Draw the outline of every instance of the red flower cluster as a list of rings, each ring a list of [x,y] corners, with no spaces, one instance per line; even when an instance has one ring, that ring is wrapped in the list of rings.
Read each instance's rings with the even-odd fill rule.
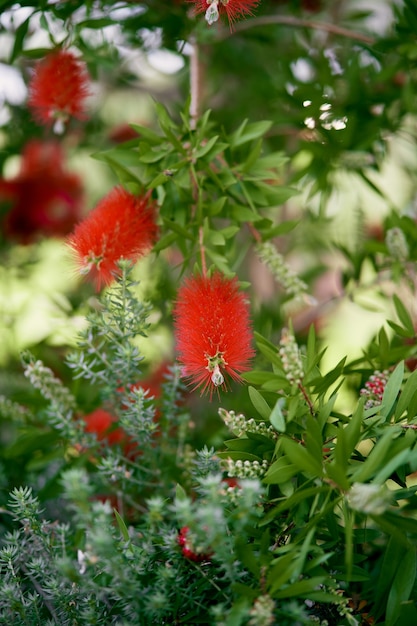
[[[23,244],[30,243],[40,236],[60,236],[68,234],[80,218],[82,208],[83,190],[81,179],[75,174],[67,172],[64,165],[64,155],[61,146],[55,142],[42,142],[34,140],[28,143],[23,150],[20,171],[16,177],[10,180],[0,179],[0,201],[10,202],[11,206],[4,219],[4,230],[7,236]]]
[[[129,260],[133,263],[150,250],[157,237],[158,229],[155,221],[156,203],[152,201],[148,195],[137,197],[120,187],[116,187],[98,203],[85,219],[76,226],[73,233],[69,238],[68,243],[74,253],[81,273],[90,276],[95,282],[97,289],[104,285],[110,284],[118,272],[117,262],[123,259]]]
[[[234,22],[238,19],[252,15],[253,15],[253,9],[259,4],[259,0],[187,0],[191,2],[194,2],[196,15],[197,14],[204,12],[206,21],[210,25],[217,21],[222,14],[226,15],[230,25],[232,27]]]
[[[384,372],[376,371],[374,372],[365,384],[364,388],[360,389],[360,395],[366,398],[365,408],[370,408],[381,403],[387,382],[388,382],[389,372],[385,370]]]
[[[181,551],[184,557],[194,562],[199,563],[210,560],[212,554],[204,553],[195,547],[190,537],[190,531],[189,527],[185,526],[180,529],[178,536],[178,543],[182,549]]]
[[[202,394],[210,388],[210,396],[215,388],[226,387],[225,374],[236,380],[240,379],[239,373],[249,369],[249,362],[254,353],[251,345],[252,335],[249,317],[249,309],[242,293],[238,291],[237,279],[227,279],[219,273],[214,273],[212,277],[196,276],[187,280],[179,290],[174,312],[177,348],[184,378],[189,377],[196,387],[202,386]]]
[[[85,118],[85,100],[89,93],[89,77],[85,64],[81,61],[70,51],[59,49],[50,53],[38,63],[29,86],[29,95],[28,106],[33,112],[34,116],[42,125],[57,125],[55,129],[60,130],[70,117],[81,119]]]

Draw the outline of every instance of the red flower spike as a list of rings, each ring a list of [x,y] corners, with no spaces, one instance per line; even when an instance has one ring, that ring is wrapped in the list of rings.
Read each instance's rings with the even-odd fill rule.
[[[193,2],[195,6],[195,13],[198,14],[204,12],[206,21],[210,25],[217,21],[221,15],[225,14],[232,29],[233,23],[238,19],[253,15],[253,9],[259,4],[259,0],[188,0],[189,2]]]
[[[214,389],[226,388],[225,375],[239,381],[239,373],[249,369],[249,362],[255,353],[251,347],[252,335],[249,317],[249,309],[242,293],[238,291],[237,280],[224,277],[219,273],[215,273],[212,277],[196,276],[189,279],[180,288],[174,312],[176,341],[183,376],[190,378],[196,387],[202,386],[202,394],[210,389],[210,398]]]
[[[137,197],[120,187],[115,187],[108,195],[104,197],[82,222],[77,225],[68,240],[68,245],[72,248],[81,273],[90,277],[95,283],[98,290],[104,285],[108,285],[112,282],[119,271],[117,264],[121,259],[127,259],[133,263],[150,250],[157,237],[158,229],[155,221],[156,203],[152,201],[148,195]]]
[[[38,63],[29,85],[29,94],[28,105],[38,122],[47,126],[54,125],[57,131],[62,131],[62,127],[70,117],[85,119],[85,100],[89,93],[89,77],[85,64],[81,61],[70,51],[58,49],[50,53]]]
[[[4,219],[4,231],[8,237],[22,244],[27,244],[31,243],[41,236],[60,236],[67,235],[72,229],[81,216],[83,193],[83,188],[81,180],[78,175],[66,171],[64,163],[64,154],[60,145],[56,142],[43,142],[34,140],[27,143],[23,150],[20,171],[17,176],[10,180],[0,179],[0,202],[4,201],[9,202],[11,206]]]

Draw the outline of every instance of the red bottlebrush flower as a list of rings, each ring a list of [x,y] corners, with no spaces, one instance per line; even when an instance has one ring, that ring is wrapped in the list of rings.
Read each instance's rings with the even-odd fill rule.
[[[7,236],[23,244],[31,243],[40,236],[60,236],[67,235],[81,216],[83,193],[82,182],[78,175],[66,171],[64,164],[64,154],[60,145],[55,142],[42,142],[33,140],[26,145],[23,151],[20,172],[16,177],[9,180],[0,179],[0,202],[5,201],[12,205],[4,216],[4,231]]]
[[[98,290],[103,285],[110,284],[119,270],[117,262],[122,259],[126,259],[135,262],[144,254],[150,250],[157,236],[158,230],[155,220],[156,203],[152,201],[148,195],[137,197],[120,187],[116,187],[98,203],[85,219],[76,226],[73,233],[69,238],[68,243],[74,252],[82,274],[89,275],[95,282]]]
[[[117,144],[129,141],[135,139],[139,138],[139,133],[131,126],[127,123],[123,123],[113,128],[110,132],[108,137],[111,142]]]
[[[177,348],[184,378],[189,377],[196,387],[203,386],[202,393],[210,388],[210,396],[215,388],[226,386],[225,374],[236,380],[240,380],[239,373],[249,369],[249,362],[254,353],[251,346],[252,335],[249,317],[249,309],[242,293],[238,291],[237,280],[224,277],[219,273],[215,273],[212,277],[196,276],[187,280],[179,290],[174,312]]]
[[[29,85],[29,96],[28,105],[37,120],[44,125],[57,125],[57,130],[61,130],[61,126],[71,117],[85,119],[85,100],[89,93],[89,77],[85,64],[70,51],[59,49],[50,53],[38,63]]]
[[[188,526],[183,526],[180,530],[178,534],[177,540],[182,549],[181,551],[184,557],[193,562],[200,563],[205,561],[209,561],[211,557],[211,553],[204,553],[195,547],[190,537],[190,530]]]
[[[210,25],[217,21],[222,14],[226,15],[231,28],[236,20],[245,17],[253,15],[253,9],[258,5],[260,0],[187,0],[195,3],[195,13],[198,14],[204,12],[206,21]]]
[[[83,417],[86,424],[85,431],[87,432],[96,434],[98,441],[104,441],[111,445],[119,444],[124,441],[126,441],[126,434],[121,427],[113,428],[116,420],[113,415],[101,408],[98,408],[91,413]]]

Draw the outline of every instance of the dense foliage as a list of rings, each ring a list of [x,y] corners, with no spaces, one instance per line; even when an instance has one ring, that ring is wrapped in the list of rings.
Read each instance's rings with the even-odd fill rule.
[[[417,389],[416,305],[417,219],[416,101],[417,11],[414,1],[224,0],[13,2],[0,1],[1,70],[14,81],[8,91],[5,77],[0,116],[0,312],[0,625],[60,625],[215,624],[219,626],[380,625],[414,626],[417,622]]]

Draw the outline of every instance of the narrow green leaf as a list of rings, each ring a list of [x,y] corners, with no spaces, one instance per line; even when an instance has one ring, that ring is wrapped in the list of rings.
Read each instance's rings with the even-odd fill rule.
[[[193,237],[191,232],[176,222],[173,222],[175,221],[164,218],[163,219],[164,223],[166,227],[187,239],[193,240]]]
[[[117,510],[117,509],[113,508],[113,511],[120,531],[125,541],[128,542],[130,539],[129,535],[128,530],[124,521]]]
[[[237,460],[246,461],[252,461],[250,462],[256,461],[260,462],[263,460],[259,456],[243,451],[229,451],[225,452],[217,452],[215,455],[222,459],[230,459],[233,461],[239,461]]]
[[[295,464],[301,471],[313,476],[320,477],[323,475],[323,471],[322,464],[315,459],[303,446],[301,443],[297,443],[289,439],[284,439],[282,442],[282,446],[285,453],[293,464]]]
[[[404,376],[404,361],[401,361],[397,366],[390,376],[385,388],[382,400],[381,414],[383,418],[388,419],[399,394]]]
[[[162,136],[156,133],[149,128],[135,123],[131,123],[130,125],[138,134],[140,139],[144,139],[148,142],[154,145],[158,145],[165,140]]]
[[[284,416],[282,412],[282,407],[284,402],[285,402],[284,398],[278,398],[269,416],[269,420],[272,425],[279,432],[284,433],[286,429],[286,425]]]
[[[157,242],[153,247],[153,252],[158,252],[167,248],[177,239],[177,233],[171,232],[170,232],[157,241]]]
[[[9,63],[13,64],[16,58],[19,56],[23,49],[24,40],[27,34],[29,27],[30,21],[34,13],[30,13],[32,14],[22,22],[16,30],[14,36],[14,42],[11,54],[9,59]]]
[[[263,478],[263,482],[266,484],[277,484],[277,485],[285,483],[293,477],[297,473],[298,469],[295,465],[290,463],[286,457],[281,457],[270,466],[267,472]]]
[[[409,313],[403,303],[397,295],[393,293],[393,300],[394,304],[398,317],[404,328],[411,337],[413,337],[415,333],[414,328],[413,322]]]
[[[388,596],[385,626],[394,626],[398,621],[400,613],[401,603],[408,600],[416,578],[416,548],[407,550],[396,573]]]
[[[86,19],[75,24],[75,29],[78,33],[87,28],[92,29],[100,29],[104,28],[108,26],[112,26],[116,23],[113,19],[104,17],[103,18],[91,19]]]
[[[403,414],[408,408],[411,402],[413,397],[417,392],[417,370],[415,370],[409,377],[405,384],[403,389],[398,400],[394,415],[396,420],[399,420]]]
[[[239,129],[239,134],[234,137],[230,143],[233,147],[237,147],[249,142],[262,136],[270,129],[272,125],[272,121],[260,121],[252,123],[247,124]]]
[[[310,593],[315,590],[326,581],[324,576],[317,576],[309,579],[302,580],[294,583],[283,588],[279,591],[272,593],[273,597],[278,599],[281,598],[287,598],[299,596],[303,597],[307,595],[310,599]]]
[[[279,557],[274,561],[268,572],[267,583],[270,595],[275,595],[275,591],[279,589],[291,579],[295,566],[294,555],[291,551],[290,553]]]
[[[271,409],[270,407],[262,395],[253,387],[249,385],[248,390],[251,401],[254,407],[260,415],[264,420],[268,421],[271,413]]]
[[[322,487],[314,486],[316,487],[300,488],[289,497],[283,498],[282,502],[272,509],[272,510],[265,514],[264,518],[259,523],[260,526],[266,525],[272,520],[278,517],[283,511],[290,511],[301,502],[320,493],[329,492],[329,486],[320,486]],[[270,469],[272,470],[274,463]]]
[[[412,457],[416,455],[415,450],[411,450],[408,448],[403,450],[394,456],[389,462],[385,464],[377,474],[373,480],[373,483],[382,485],[400,466],[404,466]]]
[[[219,136],[218,135],[210,138],[205,144],[200,146],[194,153],[195,158],[198,159],[203,157],[211,150],[218,140]]]
[[[377,442],[364,462],[352,473],[352,482],[366,482],[385,466],[389,452],[395,438],[399,431],[399,427],[390,427]]]

